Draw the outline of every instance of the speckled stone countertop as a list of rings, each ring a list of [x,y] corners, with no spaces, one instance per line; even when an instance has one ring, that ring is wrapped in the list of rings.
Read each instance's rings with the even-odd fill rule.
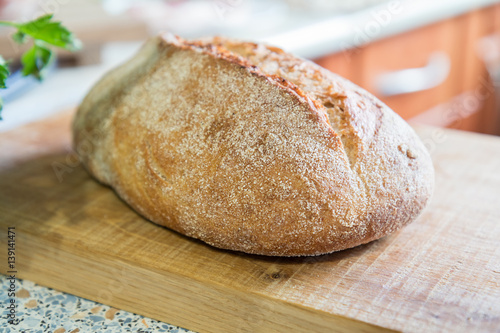
[[[0,325],[0,332],[10,333],[19,332],[33,333],[44,332],[58,333],[95,332],[103,333],[126,332],[159,332],[182,333],[191,331],[164,323],[132,313],[94,302],[89,300],[41,286],[29,281],[16,279],[16,288],[15,299],[17,324],[10,324],[8,320],[9,309],[7,308],[11,298],[8,293],[10,282],[6,275],[0,275],[0,301],[2,305]]]

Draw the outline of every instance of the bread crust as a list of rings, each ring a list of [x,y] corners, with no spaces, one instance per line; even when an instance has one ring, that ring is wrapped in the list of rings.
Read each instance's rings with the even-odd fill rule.
[[[387,235],[415,219],[427,203],[433,190],[434,178],[432,163],[428,153],[412,129],[396,114],[370,94],[346,80],[310,62],[290,55],[277,48],[219,38],[190,42],[167,33],[148,41],[133,59],[106,75],[90,92],[80,106],[73,124],[74,147],[88,171],[99,181],[112,187],[121,198],[149,220],[220,248],[265,255],[282,256],[318,255],[357,246]]]

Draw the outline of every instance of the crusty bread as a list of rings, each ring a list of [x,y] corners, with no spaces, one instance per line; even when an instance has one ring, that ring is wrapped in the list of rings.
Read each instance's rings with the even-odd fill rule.
[[[218,38],[190,42],[165,33],[148,41],[133,59],[103,77],[82,102],[73,124],[75,149],[89,172],[103,183],[112,187],[120,197],[141,214],[152,221],[217,247],[257,254],[283,256],[319,255],[348,248],[372,241],[397,230],[417,217],[428,201],[433,189],[433,167],[428,153],[412,129],[398,116],[370,94],[346,80],[308,61],[295,57],[276,48]]]

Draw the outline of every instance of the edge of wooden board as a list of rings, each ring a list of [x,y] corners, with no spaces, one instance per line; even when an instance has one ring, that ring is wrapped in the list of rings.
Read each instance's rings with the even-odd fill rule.
[[[98,257],[91,251],[73,251],[63,246],[54,251],[56,244],[44,238],[36,238],[20,229],[17,233],[18,242],[30,246],[19,246],[17,251],[18,277],[29,280],[48,287],[158,320],[199,332],[344,332],[348,331],[365,332],[394,332],[392,330],[360,321],[302,306],[252,292],[248,293],[236,289],[206,281],[199,281],[193,278],[164,270],[158,271],[145,268],[112,258]],[[7,238],[5,225],[0,232],[1,239]],[[88,270],[100,272],[88,280]],[[2,252],[0,260],[6,262],[6,255]],[[2,266],[2,274],[7,272]],[[156,305],[164,304],[163,308]]]

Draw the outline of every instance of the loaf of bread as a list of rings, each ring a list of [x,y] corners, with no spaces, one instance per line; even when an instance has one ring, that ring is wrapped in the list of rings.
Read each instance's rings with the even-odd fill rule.
[[[286,53],[278,48],[220,38],[188,41],[167,33],[148,40],[135,57],[103,77],[93,88],[79,107],[73,126],[75,149],[87,170],[99,181],[112,187],[120,197],[138,212],[151,221],[219,248],[273,256],[295,256],[318,255],[349,248],[372,241],[395,231],[417,218],[433,192],[434,174],[430,155],[410,126],[386,106],[366,91],[313,63]]]

